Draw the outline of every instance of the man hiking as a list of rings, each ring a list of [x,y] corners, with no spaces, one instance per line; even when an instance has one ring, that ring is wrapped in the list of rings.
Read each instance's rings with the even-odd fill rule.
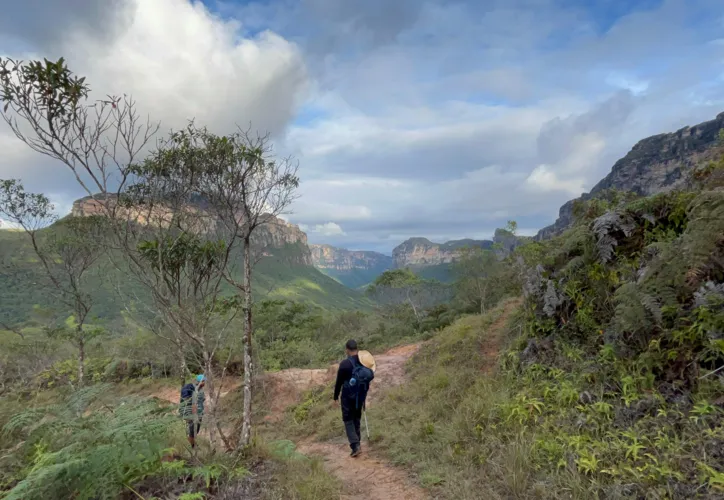
[[[199,431],[201,426],[204,410],[205,395],[203,390],[205,383],[205,376],[202,374],[196,376],[195,383],[188,383],[182,387],[180,400],[179,411],[180,416],[185,420],[187,427],[187,434],[188,440],[192,448],[195,448],[195,438]]]
[[[374,377],[374,361],[371,355],[366,351],[359,352],[356,340],[349,340],[344,347],[348,357],[339,364],[334,393],[334,401],[340,403],[344,425],[351,449],[351,457],[357,457],[361,452],[361,435],[360,430],[362,413],[370,383]]]

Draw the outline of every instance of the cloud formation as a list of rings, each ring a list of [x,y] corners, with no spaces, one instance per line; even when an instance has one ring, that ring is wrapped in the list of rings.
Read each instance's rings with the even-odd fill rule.
[[[4,19],[29,20],[16,34],[24,40],[21,48],[16,44],[0,45],[0,54],[19,59],[65,56],[69,66],[75,73],[86,76],[95,98],[126,93],[134,97],[139,111],[162,124],[162,131],[182,127],[192,118],[218,133],[231,132],[237,125],[272,133],[274,137],[281,137],[303,98],[308,79],[303,55],[295,44],[270,31],[261,32],[250,38],[239,37],[239,21],[222,18],[200,3],[183,0],[128,0],[106,1],[103,9],[91,6],[92,2],[74,0],[76,9],[59,14],[59,24],[64,30],[46,31],[56,2],[36,0],[30,3],[50,6],[48,12],[37,5],[33,16],[28,16],[28,4],[4,10]],[[10,176],[23,177],[33,189],[62,189],[78,195],[69,173],[33,154],[3,127],[0,131],[0,146],[8,145],[10,154],[0,159],[0,177]]]
[[[0,27],[0,53],[17,57],[65,55],[75,70],[87,75],[96,92],[133,92],[142,110],[172,128],[193,117],[221,134],[237,123],[271,131],[280,152],[293,154],[300,160],[301,195],[288,218],[309,230],[309,241],[388,252],[407,237],[424,236],[434,240],[488,237],[511,218],[529,234],[553,221],[561,204],[591,188],[639,139],[710,119],[724,109],[722,21],[724,6],[719,0],[484,0],[402,0],[397,2],[340,0],[208,0],[204,3],[187,0],[72,0],[71,8],[60,9],[50,0],[33,0],[6,8]],[[30,154],[0,129],[0,176],[21,176],[29,187],[51,193],[61,206],[76,194],[68,174]]]

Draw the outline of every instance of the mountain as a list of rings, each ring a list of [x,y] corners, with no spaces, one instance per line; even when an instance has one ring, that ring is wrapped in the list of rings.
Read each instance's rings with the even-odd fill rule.
[[[715,119],[697,125],[685,127],[675,132],[656,135],[639,141],[628,154],[614,164],[610,173],[594,186],[591,191],[574,200],[570,200],[560,208],[559,216],[555,223],[540,230],[535,238],[539,240],[546,239],[561,233],[573,223],[573,204],[579,200],[585,201],[601,195],[608,189],[629,191],[646,196],[674,189],[685,185],[689,174],[697,165],[714,157],[718,149],[719,131],[724,128],[724,113],[720,113]]]
[[[253,245],[262,251],[264,256],[268,257],[274,253],[273,249],[279,249],[289,245],[297,246],[297,252],[285,256],[290,259],[289,264],[311,266],[313,265],[311,253],[307,241],[307,235],[297,225],[289,223],[281,219],[265,213],[266,222],[255,230],[252,239]],[[72,207],[71,216],[79,217],[97,215],[102,215],[106,212],[102,205],[106,202],[95,197],[86,197],[75,201]],[[156,218],[163,221],[164,211],[160,209],[150,215],[145,212],[137,211],[130,215],[140,223],[146,223],[148,219]],[[199,229],[202,231],[210,229],[214,226],[206,219],[202,219],[205,224]]]
[[[275,218],[258,228],[252,243],[261,251],[261,258],[255,266],[253,279],[254,293],[257,299],[280,298],[310,303],[325,309],[356,309],[368,307],[369,301],[360,293],[345,286],[322,273],[313,266],[306,234],[296,226]],[[31,317],[35,305],[49,307],[57,304],[50,287],[46,286],[45,274],[40,263],[33,253],[25,232],[0,229],[0,321],[12,323],[26,320]],[[118,291],[126,298],[132,297],[134,303],[142,303],[147,300],[146,291],[127,274],[111,266],[90,274],[88,283],[94,294],[94,307],[92,314],[105,321],[115,321],[120,319],[121,311],[126,304],[119,298]],[[93,215],[95,203],[89,198],[76,201],[70,216]],[[41,231],[41,236],[55,230],[52,226]]]
[[[393,249],[392,258],[394,267],[399,268],[421,266],[425,267],[452,263],[460,254],[460,249],[467,246],[488,249],[492,248],[493,242],[489,240],[478,240],[466,239],[449,241],[443,244],[431,242],[429,239],[417,237],[408,239]]]
[[[494,241],[486,240],[462,239],[449,241],[441,244],[432,242],[426,238],[417,237],[408,239],[393,249],[392,256],[394,268],[409,268],[422,278],[433,279],[444,282],[450,282],[454,280],[452,264],[460,255],[462,247],[477,247],[485,249],[491,249]]]
[[[385,271],[392,267],[392,257],[374,251],[353,251],[322,244],[313,244],[309,246],[311,253],[311,261],[317,269],[348,287],[355,288],[368,284]]]

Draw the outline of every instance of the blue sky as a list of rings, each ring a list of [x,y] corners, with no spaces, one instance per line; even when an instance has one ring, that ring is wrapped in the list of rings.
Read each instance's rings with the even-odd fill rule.
[[[300,0],[262,1],[206,0],[204,4],[180,0],[67,0],[61,8],[51,0],[29,0],[5,10],[0,25],[0,54],[21,58],[64,55],[76,71],[85,74],[98,92],[131,92],[149,114],[171,128],[193,117],[222,134],[241,122],[272,133],[279,153],[292,154],[300,161],[301,195],[287,218],[305,228],[311,241],[387,252],[407,237],[424,236],[436,241],[469,237],[484,238],[513,218],[527,235],[552,222],[561,204],[591,188],[639,139],[710,119],[724,109],[724,3],[719,0],[459,0]],[[63,210],[79,194],[67,173],[21,148],[0,128],[0,177],[22,177],[30,188],[49,192]]]

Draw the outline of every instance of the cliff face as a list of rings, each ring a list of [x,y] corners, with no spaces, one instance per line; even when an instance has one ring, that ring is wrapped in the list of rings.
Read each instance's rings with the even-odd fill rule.
[[[296,225],[270,215],[265,215],[267,221],[256,229],[252,237],[252,244],[266,255],[274,254],[274,249],[282,249],[289,245],[295,245],[298,250],[286,256],[286,260],[293,264],[306,265],[313,265],[311,253],[307,243],[307,235]],[[123,209],[122,216],[131,218],[141,224],[146,224],[150,222],[165,224],[171,219],[171,212],[160,207],[156,207],[151,211],[141,208]],[[105,204],[115,202],[87,197],[74,201],[70,215],[77,217],[100,215],[106,215]],[[199,232],[204,233],[211,231],[215,226],[215,221],[210,218],[204,218],[198,207],[188,207],[187,210],[197,215],[201,215],[195,223]]]
[[[310,244],[312,263],[322,272],[348,287],[353,288],[359,288],[372,282],[378,276],[392,267],[392,257],[372,251],[352,251],[327,245]]]
[[[309,245],[313,264],[320,269],[333,269],[337,271],[348,271],[354,269],[361,269],[366,270],[382,268],[386,270],[392,267],[392,257],[383,254],[371,251],[352,251],[327,245],[319,244]]]
[[[425,238],[412,238],[407,240],[395,248],[392,256],[394,268],[403,268],[409,266],[431,266],[443,264],[449,264],[459,257],[461,249],[467,246],[488,249],[492,248],[493,242],[488,240],[475,240],[469,239],[449,241],[443,244],[434,243]]]
[[[615,163],[611,172],[587,193],[578,198],[584,201],[593,198],[608,189],[631,191],[641,195],[650,195],[681,187],[688,181],[688,177],[693,168],[702,162],[711,159],[717,150],[719,132],[724,126],[724,113],[720,113],[715,119],[690,127],[685,127],[673,133],[656,135],[639,141],[626,156]],[[558,218],[554,224],[539,231],[535,239],[545,239],[559,234],[573,223],[573,205],[576,200],[570,200],[561,207]]]

